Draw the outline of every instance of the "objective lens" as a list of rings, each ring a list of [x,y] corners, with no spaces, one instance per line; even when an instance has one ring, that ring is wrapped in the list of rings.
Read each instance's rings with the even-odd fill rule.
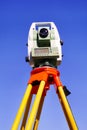
[[[48,35],[48,30],[46,28],[42,28],[39,33],[40,37],[42,38],[46,38]]]

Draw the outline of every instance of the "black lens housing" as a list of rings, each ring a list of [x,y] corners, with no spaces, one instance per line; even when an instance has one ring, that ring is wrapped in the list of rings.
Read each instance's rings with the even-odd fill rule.
[[[39,33],[40,37],[42,38],[46,38],[47,37],[49,32],[48,33],[48,29],[44,28],[42,28]]]

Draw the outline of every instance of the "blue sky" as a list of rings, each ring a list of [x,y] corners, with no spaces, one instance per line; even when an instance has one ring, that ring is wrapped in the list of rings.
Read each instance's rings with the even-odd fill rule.
[[[9,1],[4,0],[0,0],[0,130],[10,130],[15,117],[17,111],[21,102],[21,100],[25,91],[28,80],[30,76],[31,68],[25,61],[25,56],[27,56],[27,49],[26,45],[27,41],[29,28],[32,22],[41,21],[51,21],[55,22],[55,23],[58,28],[61,38],[64,42],[63,51],[64,57],[61,66],[59,66],[59,70],[61,74],[61,80],[64,85],[70,90],[72,94],[68,98],[70,104],[77,123],[80,130],[86,130],[87,128],[87,71],[87,16],[87,0],[65,0],[67,1],[61,0],[62,1],[54,0],[43,0],[45,1],[37,0],[38,1],[32,0],[7,0]],[[50,91],[48,91],[44,104],[40,122],[39,126],[39,130],[44,130],[48,129],[53,130],[53,129],[58,130],[58,129],[63,130],[68,130],[68,128],[62,109],[56,94],[53,86],[52,85]]]

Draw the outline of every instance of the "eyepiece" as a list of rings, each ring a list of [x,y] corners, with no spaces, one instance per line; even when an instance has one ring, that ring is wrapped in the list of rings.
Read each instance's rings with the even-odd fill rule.
[[[48,30],[46,28],[42,28],[39,33],[40,37],[42,38],[46,38],[48,35]]]

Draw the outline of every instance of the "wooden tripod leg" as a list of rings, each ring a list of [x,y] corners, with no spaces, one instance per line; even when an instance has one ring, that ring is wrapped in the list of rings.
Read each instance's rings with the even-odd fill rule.
[[[71,110],[67,99],[66,97],[62,86],[59,86],[58,89],[58,96],[60,100],[60,102],[62,106],[66,119],[68,123],[68,125],[70,129],[71,130],[78,130],[78,127],[77,126],[74,118]]]
[[[32,87],[31,83],[30,85],[29,83],[28,85],[23,98],[17,113],[16,117],[12,126],[11,130],[17,130],[22,117],[22,115],[26,106],[28,99],[31,93]]]
[[[31,93],[28,99],[27,104],[25,110],[23,119],[22,123],[21,128],[20,130],[25,130],[25,127],[28,115],[31,103],[32,99],[32,95],[33,96]]]
[[[43,105],[44,101],[44,97],[46,96],[42,96],[41,99],[38,110],[35,121],[34,125],[33,130],[37,130],[40,118]]]
[[[40,84],[40,86],[39,86],[37,94],[33,105],[32,108],[29,119],[28,120],[26,125],[25,130],[32,130],[34,122],[37,112],[39,105],[43,92],[45,84],[45,81],[41,81]]]

